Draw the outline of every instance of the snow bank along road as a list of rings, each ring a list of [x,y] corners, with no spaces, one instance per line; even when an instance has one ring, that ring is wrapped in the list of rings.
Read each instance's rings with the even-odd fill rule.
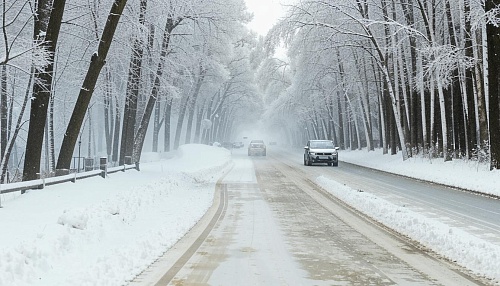
[[[418,246],[359,214],[316,185],[312,180],[320,174],[332,175],[342,173],[341,179],[356,183],[359,188],[383,188],[374,183],[377,173],[370,175],[373,181],[364,183],[360,178],[368,176],[355,172],[353,167],[334,168],[323,166],[306,167],[301,165],[301,158],[290,159],[289,154],[275,153],[267,157],[248,158],[243,150],[235,150],[232,155],[236,167],[219,182],[214,206],[191,232],[145,272],[134,280],[130,285],[361,285],[483,285],[489,281],[474,278],[463,269],[453,264],[429,254]],[[389,180],[383,176],[383,184],[408,188],[409,180],[396,177]],[[460,211],[448,205],[445,212],[456,213]],[[483,226],[487,227],[492,223],[487,218]],[[457,215],[453,219],[460,220],[464,215]],[[430,188],[423,183],[420,189]],[[380,192],[387,198],[392,195]]]

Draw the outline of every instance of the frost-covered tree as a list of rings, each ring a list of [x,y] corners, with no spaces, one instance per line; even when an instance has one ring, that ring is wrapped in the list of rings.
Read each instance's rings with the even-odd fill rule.
[[[487,17],[486,30],[488,46],[488,63],[489,101],[489,120],[491,152],[490,157],[491,155],[490,163],[491,169],[500,169],[500,112],[500,103],[499,99],[500,95],[500,1],[496,0],[485,0],[485,9]]]
[[[296,126],[300,130],[308,129],[308,136],[327,136],[323,130],[334,130],[339,139],[344,136],[338,144],[350,148],[363,146],[370,150],[370,137],[378,139],[385,153],[388,147],[394,155],[399,149],[404,159],[418,153],[450,160],[454,158],[482,158],[489,145],[486,134],[493,132],[486,124],[484,65],[485,54],[483,50],[484,13],[480,4],[472,1],[446,1],[412,0],[397,1],[377,0],[335,1],[305,0],[291,5],[287,14],[273,29],[267,39],[268,46],[275,47],[284,42],[289,48],[290,65],[293,71],[292,82],[287,96],[291,102],[297,103],[295,108],[304,122],[303,126]],[[336,119],[333,129],[327,126],[332,117]],[[335,108],[327,109],[336,101]]]
[[[101,35],[97,51],[93,53],[90,62],[84,81],[80,90],[79,95],[65,133],[61,147],[56,168],[59,169],[69,169],[71,164],[72,156],[81,128],[83,124],[88,107],[102,68],[106,62],[107,55],[109,50],[117,27],[127,0],[115,0],[112,5],[108,18]]]
[[[41,155],[48,109],[50,97],[52,96],[53,73],[55,64],[54,62],[61,24],[66,2],[65,0],[56,0],[52,1],[44,0],[36,2],[33,40],[35,45],[39,45],[43,52],[47,53],[46,62],[39,66],[35,66],[34,71],[34,79],[33,92],[31,98],[31,107],[28,135],[26,143],[26,148],[23,175],[23,180],[31,180],[36,179],[40,171]]]

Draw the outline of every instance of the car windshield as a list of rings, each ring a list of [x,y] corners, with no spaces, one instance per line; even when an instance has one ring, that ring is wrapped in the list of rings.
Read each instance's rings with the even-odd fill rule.
[[[311,141],[310,146],[310,148],[321,149],[333,149],[334,147],[333,142],[329,141]]]

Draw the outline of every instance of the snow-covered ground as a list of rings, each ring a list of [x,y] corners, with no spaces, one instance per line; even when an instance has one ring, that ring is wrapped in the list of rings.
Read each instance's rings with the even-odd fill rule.
[[[0,246],[0,285],[123,285],[143,270],[184,235],[203,215],[212,203],[215,184],[219,177],[232,166],[229,150],[202,145],[186,145],[181,147],[171,159],[141,164],[141,172],[133,170],[111,174],[105,179],[98,177],[47,187],[43,190],[32,190],[21,196],[14,194],[3,194],[0,212]]]
[[[492,283],[500,284],[500,245],[485,240],[459,227],[447,224],[429,215],[433,210],[426,213],[416,212],[405,206],[395,204],[374,195],[369,192],[359,192],[336,182],[330,178],[321,176],[316,179],[317,183],[343,201],[385,225],[407,236],[443,256],[470,270],[477,275],[491,279]],[[400,155],[383,155],[381,149],[372,152],[362,151],[343,151],[338,155],[344,161],[407,176],[496,196],[500,196],[500,171],[489,171],[488,165],[470,161],[454,160],[446,163],[442,159],[412,158],[403,162]]]
[[[395,155],[383,155],[381,149],[369,152],[365,151],[341,151],[339,156],[341,160],[393,173],[434,182],[500,197],[500,170],[489,171],[489,164],[480,164],[476,161],[453,160],[446,162],[441,158],[431,159],[418,156],[407,160],[403,162],[401,154]]]
[[[111,174],[106,180],[98,177],[48,187],[43,190],[33,190],[24,195],[1,194],[0,225],[2,232],[0,239],[0,285],[123,285],[143,270],[190,229],[201,217],[212,203],[215,183],[232,165],[230,152],[222,148],[199,145],[184,145],[167,160],[144,159],[139,172],[133,170]],[[474,271],[500,283],[500,246],[483,241],[468,233],[376,197],[368,192],[357,192],[335,182],[331,178],[319,177],[317,182],[348,203],[401,232],[420,241],[425,245]],[[342,151],[340,156],[344,160],[407,175],[417,176],[423,179],[432,179],[442,183],[492,194],[500,195],[500,172],[489,172],[487,167],[473,163],[467,164],[456,161],[444,163],[439,160],[413,159],[403,162],[399,156],[382,155],[380,151]]]

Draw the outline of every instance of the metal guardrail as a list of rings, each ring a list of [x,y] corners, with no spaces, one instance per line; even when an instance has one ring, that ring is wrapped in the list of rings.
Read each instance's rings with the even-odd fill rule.
[[[24,191],[34,189],[42,189],[46,186],[48,186],[68,182],[76,183],[77,180],[98,176],[105,178],[109,174],[118,172],[122,171],[123,172],[130,169],[135,169],[139,172],[139,163],[131,165],[126,165],[114,167],[108,169],[107,165],[101,165],[100,170],[95,170],[79,173],[75,173],[59,176],[27,181],[5,184],[0,184],[0,195],[2,194],[20,191]]]

